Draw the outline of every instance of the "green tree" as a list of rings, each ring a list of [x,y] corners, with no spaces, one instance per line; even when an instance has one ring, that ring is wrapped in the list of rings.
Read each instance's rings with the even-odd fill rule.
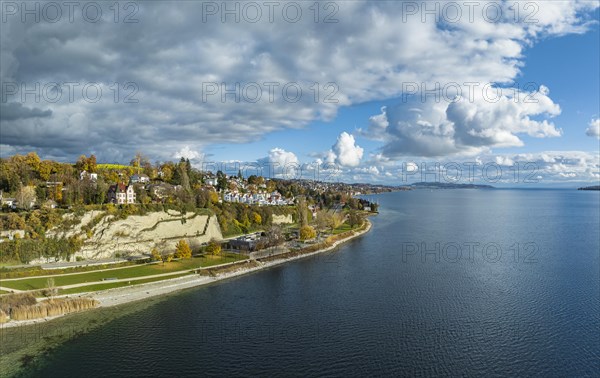
[[[217,189],[223,191],[227,189],[228,187],[228,181],[225,175],[222,171],[218,170],[216,176],[217,174]]]
[[[348,224],[353,228],[362,225],[363,221],[363,219],[361,215],[355,210],[351,210],[349,213],[348,218]]]

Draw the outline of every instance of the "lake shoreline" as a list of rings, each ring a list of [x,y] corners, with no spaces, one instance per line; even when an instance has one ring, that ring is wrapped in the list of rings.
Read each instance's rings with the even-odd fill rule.
[[[284,256],[280,258],[273,256],[270,261],[264,262],[258,260],[248,260],[238,263],[232,263],[207,269],[209,272],[217,270],[216,274],[207,276],[196,274],[192,276],[174,278],[154,282],[99,291],[65,296],[72,298],[89,298],[97,300],[100,304],[96,307],[88,310],[49,317],[29,320],[15,321],[0,324],[0,330],[18,327],[22,327],[44,323],[70,315],[85,313],[98,309],[128,304],[177,292],[183,290],[210,284],[262,270],[307,257],[314,256],[332,250],[345,243],[363,235],[370,231],[373,224],[366,218],[365,223],[359,230],[354,231],[347,237],[334,242],[330,245],[315,251]],[[219,268],[229,268],[239,265],[239,269],[218,273]]]

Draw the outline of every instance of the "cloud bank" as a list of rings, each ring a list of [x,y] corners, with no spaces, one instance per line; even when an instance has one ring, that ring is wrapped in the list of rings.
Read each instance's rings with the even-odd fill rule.
[[[495,2],[501,16],[492,22],[478,7],[470,18],[468,8],[461,9],[462,16],[454,22],[441,5],[436,14],[425,17],[424,12],[408,13],[403,2],[335,2],[335,10],[322,9],[317,18],[303,2],[302,17],[293,23],[280,13],[289,3],[282,3],[271,21],[265,8],[256,22],[244,16],[237,23],[234,16],[208,15],[203,2],[142,2],[121,13],[117,23],[106,2],[100,21],[90,22],[76,12],[72,23],[65,15],[56,23],[8,14],[0,35],[0,81],[19,87],[3,88],[1,128],[2,154],[35,150],[43,156],[71,160],[84,151],[93,152],[103,161],[128,161],[140,145],[154,159],[168,159],[189,144],[199,149],[217,143],[246,143],[278,129],[302,127],[315,120],[333,120],[340,107],[398,97],[407,92],[406,83],[422,83],[429,89],[437,83],[466,82],[508,84],[517,78],[523,61],[523,49],[548,36],[584,32],[589,25],[589,12],[598,7],[598,2],[582,1],[558,2],[539,1],[533,23],[523,11],[518,18],[511,11],[512,1]],[[373,136],[386,141],[382,154],[395,158],[409,153],[424,156],[472,154],[497,146],[519,146],[521,133],[543,138],[560,135],[560,130],[549,121],[532,118],[539,115],[551,117],[559,112],[559,108],[544,91],[538,92],[539,105],[512,102],[507,93],[493,106],[478,99],[471,103],[420,103],[416,110],[389,108],[371,122]],[[353,166],[360,160],[359,148],[346,137],[332,150],[338,163]],[[139,22],[123,23],[126,14]],[[325,22],[326,15],[338,22]]]

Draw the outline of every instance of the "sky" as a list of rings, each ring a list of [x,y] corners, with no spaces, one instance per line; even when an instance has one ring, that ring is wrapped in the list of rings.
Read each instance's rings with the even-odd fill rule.
[[[417,181],[470,181],[512,186],[569,186],[600,181],[600,79],[599,1],[534,1],[416,2],[412,1],[234,2],[74,2],[72,8],[60,2],[2,2],[0,30],[0,156],[35,151],[43,158],[74,162],[80,154],[95,154],[100,162],[126,163],[139,151],[155,162],[188,158],[199,168],[210,168],[226,162],[232,167],[265,167],[263,175],[397,185]]]

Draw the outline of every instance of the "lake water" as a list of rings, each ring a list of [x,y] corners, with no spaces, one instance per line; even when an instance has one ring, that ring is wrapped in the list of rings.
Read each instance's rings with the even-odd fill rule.
[[[69,341],[51,352],[43,364],[26,375],[50,377],[175,376],[217,375],[222,376],[426,376],[439,375],[597,376],[600,369],[600,193],[562,190],[423,190],[371,196],[379,201],[381,213],[371,219],[374,228],[367,235],[349,243],[335,251],[205,287],[184,291],[137,313],[120,318],[99,329]]]

